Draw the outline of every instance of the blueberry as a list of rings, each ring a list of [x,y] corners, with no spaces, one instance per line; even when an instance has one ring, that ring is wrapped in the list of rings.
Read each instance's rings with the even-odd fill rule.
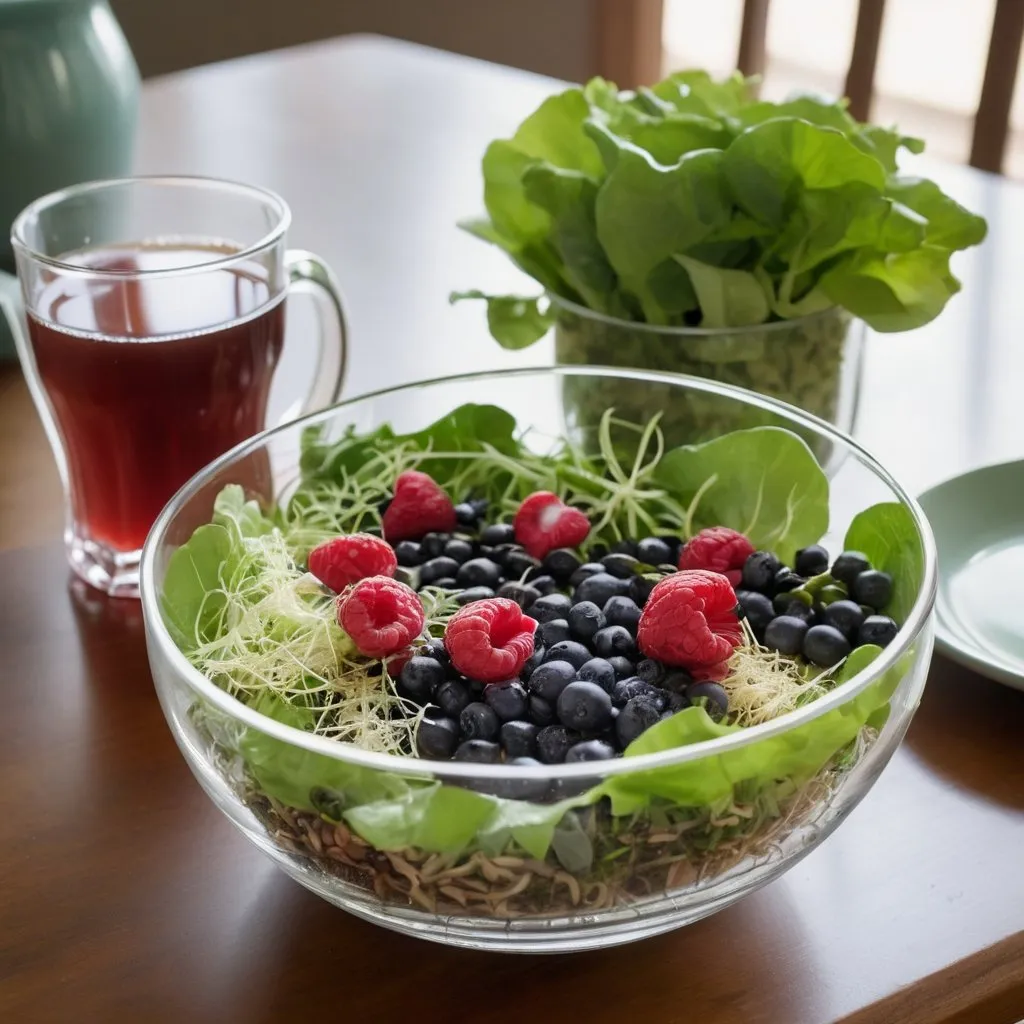
[[[801,601],[790,599],[780,603],[779,610],[779,614],[800,619],[810,626],[816,623],[817,619],[815,611],[808,605]],[[788,597],[788,595],[782,595],[782,597]]]
[[[584,580],[596,575],[605,574],[604,566],[596,562],[591,563],[585,563],[573,573],[568,582],[570,587],[577,589]]]
[[[530,571],[540,567],[540,561],[523,550],[512,550],[505,556],[504,566],[506,574],[510,579],[520,579],[526,576]]]
[[[877,610],[885,609],[892,597],[893,580],[890,574],[877,570],[866,570],[857,576],[852,585],[852,593],[856,600]]]
[[[528,680],[528,687],[531,693],[535,694],[550,702],[554,702],[565,687],[576,678],[576,666],[564,660],[547,661],[536,668]]]
[[[500,761],[501,747],[496,743],[480,739],[470,739],[460,744],[456,750],[454,756],[455,760],[482,763],[496,763]]]
[[[501,523],[495,523],[484,527],[480,535],[480,540],[482,544],[490,546],[495,546],[506,543],[510,543],[514,541],[514,529],[511,524]]]
[[[634,638],[625,627],[618,625],[604,627],[595,634],[592,643],[594,652],[598,657],[608,658],[616,656],[623,656],[629,658],[635,657],[637,649]]]
[[[400,566],[413,567],[420,565],[424,560],[424,556],[419,543],[409,540],[404,540],[397,543],[394,548],[397,561]]]
[[[684,692],[687,687],[693,683],[692,675],[684,669],[678,668],[673,668],[663,677],[657,685],[670,692]]]
[[[425,586],[435,584],[437,580],[444,578],[455,578],[461,566],[453,559],[445,556],[433,557],[421,565],[419,572],[420,583]]]
[[[638,575],[630,578],[627,594],[640,608],[644,607],[652,591],[662,577],[647,575]]]
[[[833,578],[850,586],[859,575],[871,568],[870,563],[866,555],[862,552],[850,550],[842,552],[833,563],[831,570],[831,574]]]
[[[823,608],[821,614],[821,618],[823,623],[836,629],[849,639],[854,638],[865,619],[864,613],[858,604],[846,599],[836,601]]]
[[[808,624],[802,619],[793,616],[781,615],[772,620],[765,631],[764,641],[766,646],[775,650],[782,654],[790,656],[798,654],[802,649],[804,638],[808,630]]]
[[[601,542],[596,542],[589,547],[587,554],[591,562],[597,562],[602,558],[609,553],[609,546]]]
[[[612,707],[610,695],[596,683],[584,681],[574,681],[564,688],[558,698],[556,708],[560,722],[568,728],[590,733],[599,732],[608,727],[612,721]]]
[[[826,572],[829,564],[829,555],[827,550],[819,545],[812,545],[797,551],[794,564],[795,571],[802,576],[807,577],[817,576]]]
[[[452,558],[460,564],[464,563],[473,557],[473,547],[472,543],[461,538],[452,538],[445,546],[443,553],[444,556]]]
[[[556,660],[568,662],[577,670],[593,656],[590,650],[578,642],[570,640],[565,640],[556,643],[548,648],[546,656],[547,660]]]
[[[555,593],[558,589],[558,585],[554,578],[549,575],[544,574],[533,577],[529,582],[530,587],[537,590],[540,595],[547,595]]]
[[[534,801],[544,800],[550,784],[546,778],[539,779],[511,779],[487,780],[486,789],[494,795],[504,798]],[[509,764],[518,766],[543,767],[533,756],[517,756],[510,759]]]
[[[585,644],[589,644],[595,634],[607,624],[604,614],[597,605],[589,601],[583,601],[573,605],[568,615],[568,624],[573,638]]]
[[[409,659],[402,669],[395,687],[397,695],[423,706],[429,702],[438,686],[446,680],[446,667],[433,658],[416,655]]]
[[[416,736],[416,748],[420,757],[434,759],[449,759],[455,751],[459,740],[459,723],[452,718],[444,717],[431,719],[425,717],[420,722]]]
[[[629,581],[615,577],[603,572],[589,577],[582,582],[576,589],[574,593],[574,602],[590,601],[603,608],[609,599],[614,596],[623,596],[628,593]]]
[[[804,638],[803,654],[811,663],[824,668],[834,666],[848,656],[852,647],[842,632],[830,625],[818,625],[810,628]]]
[[[520,679],[525,682],[529,680],[536,668],[543,663],[546,651],[544,647],[535,643],[534,651],[524,664],[520,672]]]
[[[530,722],[540,727],[552,724],[555,720],[555,712],[551,703],[538,695],[531,693],[528,699],[528,716]]]
[[[570,629],[567,621],[562,618],[543,622],[538,625],[535,634],[535,638],[537,642],[548,648],[556,644],[570,639]]]
[[[416,654],[423,657],[432,658],[447,667],[450,663],[450,659],[442,639],[436,638],[432,638],[419,646],[416,650]]]
[[[507,721],[500,727],[499,736],[499,741],[508,758],[525,757],[534,757],[536,752],[536,741],[538,726],[526,721]]]
[[[531,584],[524,584],[516,582],[505,582],[497,589],[496,596],[513,600],[524,610],[531,608],[535,601],[541,596],[541,592]]]
[[[742,572],[742,584],[745,589],[753,591],[765,592],[771,589],[776,574],[782,566],[779,560],[771,551],[755,551],[745,561]]]
[[[857,637],[857,641],[859,645],[871,644],[885,647],[895,639],[899,628],[896,622],[888,616],[872,615],[866,618],[860,627]]]
[[[625,554],[635,559],[637,550],[637,545],[635,541],[628,539],[624,539],[617,542],[610,547],[609,553],[618,554]]]
[[[464,587],[484,586],[494,589],[500,585],[502,577],[501,568],[488,558],[470,558],[457,569],[456,579],[459,584]]]
[[[434,695],[434,699],[445,715],[457,719],[466,706],[471,702],[472,698],[468,687],[460,680],[447,680],[439,685]]]
[[[568,596],[558,593],[540,597],[531,607],[529,616],[542,623],[553,620],[566,620],[573,605]]]
[[[467,739],[493,740],[497,735],[500,723],[497,715],[494,710],[485,703],[474,702],[467,705],[460,714],[459,721],[463,736]]]
[[[481,556],[489,558],[500,566],[504,567],[510,554],[514,552],[522,550],[519,546],[510,542],[497,545],[492,547],[481,544],[480,551]]]
[[[484,692],[484,701],[495,713],[501,721],[506,722],[521,718],[526,714],[527,700],[526,691],[517,678],[488,685]]]
[[[710,718],[714,721],[720,721],[728,711],[728,695],[720,684],[713,682],[706,681],[691,684],[684,693],[691,705],[703,707]]]
[[[763,594],[750,590],[739,590],[737,594],[738,603],[756,636],[762,637],[768,624],[775,616],[775,611],[771,600]]]
[[[606,659],[612,667],[617,679],[629,678],[635,674],[635,666],[632,660],[619,654],[610,658]]]
[[[782,567],[775,575],[773,582],[773,593],[778,594],[792,591],[803,585],[806,581],[792,570],[786,567]]]
[[[568,751],[578,740],[578,736],[561,725],[551,725],[540,729],[537,735],[537,757],[544,764],[555,764],[563,762]]]
[[[459,525],[471,528],[477,525],[480,513],[474,505],[467,501],[455,505],[456,518]]]
[[[653,685],[659,684],[665,675],[665,668],[661,663],[653,659],[644,659],[639,661],[636,667],[636,673],[637,677],[644,681]]]
[[[566,764],[609,759],[617,756],[614,748],[604,741],[595,739],[580,742],[572,746],[567,752],[564,759]]]
[[[674,562],[671,548],[664,539],[656,537],[647,537],[638,542],[636,550],[636,557],[638,561],[647,565],[655,566]]]
[[[630,554],[618,552],[612,552],[601,559],[605,572],[617,578],[627,580],[639,572],[639,561]]]
[[[450,577],[446,576],[432,581],[431,586],[442,589],[453,590],[459,589],[459,585],[454,577]]]
[[[660,712],[663,708],[668,698],[667,693],[657,687],[634,676],[617,682],[612,693],[612,701],[613,705],[620,708],[636,697],[642,696],[656,703]]]
[[[607,660],[600,658],[591,658],[577,671],[577,679],[597,684],[610,695],[616,685],[616,677],[614,668]]]
[[[476,601],[485,600],[495,596],[495,591],[488,587],[484,586],[475,586],[458,592],[455,596],[456,603],[461,606]]]
[[[666,702],[666,713],[673,714],[690,706],[690,702],[685,693],[679,692],[670,693]]]
[[[556,579],[566,581],[581,565],[581,560],[577,554],[568,548],[558,548],[549,552],[542,561],[542,566],[544,570]]]
[[[443,554],[444,548],[450,539],[450,535],[446,533],[433,532],[429,532],[422,539],[420,543],[422,552],[427,559],[433,559]]]
[[[638,696],[633,698],[625,705],[615,721],[615,732],[620,748],[624,749],[650,727],[658,721],[662,710],[652,698],[645,696]]]
[[[641,609],[631,598],[624,596],[614,596],[607,601],[603,610],[608,626],[620,626],[626,629],[631,635],[635,636],[641,614]]]

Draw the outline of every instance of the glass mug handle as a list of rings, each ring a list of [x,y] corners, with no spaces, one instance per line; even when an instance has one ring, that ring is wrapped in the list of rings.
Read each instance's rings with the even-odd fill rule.
[[[318,256],[305,250],[288,250],[283,258],[289,276],[290,294],[305,293],[313,299],[319,325],[319,349],[316,368],[310,391],[298,412],[300,416],[327,407],[339,399],[347,367],[348,326],[339,285],[332,271]],[[281,421],[292,418],[289,413]]]

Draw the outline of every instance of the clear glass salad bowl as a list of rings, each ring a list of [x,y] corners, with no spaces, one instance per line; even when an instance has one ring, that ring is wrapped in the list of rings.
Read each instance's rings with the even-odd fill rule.
[[[165,508],[148,538],[142,562],[141,591],[152,671],[164,713],[186,761],[212,800],[247,837],[301,884],[341,908],[394,930],[452,945],[520,952],[569,951],[619,944],[670,930],[714,913],[784,873],[827,837],[868,791],[902,739],[922,693],[932,650],[936,556],[928,525],[916,503],[866,451],[822,421],[767,398],[698,378],[619,369],[561,367],[486,373],[404,386],[345,401],[330,410],[255,437],[226,454],[192,479]],[[570,437],[582,452],[597,443],[587,427],[576,424],[564,395],[611,385],[651,395],[651,408],[697,396],[727,416],[755,408],[820,445],[793,440],[812,462],[824,544],[834,554],[855,543],[897,582],[899,634],[883,649],[857,648],[817,697],[754,725],[719,727],[694,706],[641,736],[622,758],[569,764],[524,766],[398,756],[337,741],[284,714],[268,714],[222,689],[183,653],[180,622],[168,601],[171,573],[181,601],[217,601],[226,575],[196,547],[185,579],[174,553],[215,517],[216,495],[237,484],[264,509],[287,505],[298,487],[312,439],[322,443],[390,428],[400,434],[416,432],[467,403],[494,403],[511,413],[524,444],[543,457],[550,437]],[[750,485],[760,512],[771,503],[772,480],[785,480],[786,530],[804,515],[810,489],[779,460]],[[834,467],[828,481],[813,458]],[[756,460],[742,472],[760,473]],[[676,720],[691,724],[671,734]]]

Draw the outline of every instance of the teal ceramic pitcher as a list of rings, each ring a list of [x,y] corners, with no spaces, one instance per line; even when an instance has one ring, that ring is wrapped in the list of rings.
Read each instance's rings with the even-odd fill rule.
[[[10,312],[18,293],[13,280],[14,263],[8,233],[15,216],[36,197],[68,185],[87,180],[122,176],[130,174],[139,100],[139,73],[127,42],[106,0],[0,0],[0,304]],[[0,314],[0,359],[15,357],[7,319]]]

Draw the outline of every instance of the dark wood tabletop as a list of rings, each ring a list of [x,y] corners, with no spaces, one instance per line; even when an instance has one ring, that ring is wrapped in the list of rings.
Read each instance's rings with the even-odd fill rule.
[[[151,686],[138,604],[104,599],[69,579],[60,542],[60,491],[45,439],[16,369],[0,373],[0,1022],[253,1022],[325,1020],[495,1022],[553,1019],[800,1023],[1014,1024],[1024,1013],[1024,696],[937,658],[909,736],[871,792],[839,831],[779,880],[724,912],[680,931],[627,947],[552,957],[470,953],[400,937],[334,909],[287,878],[236,832],[199,789],[173,743]],[[219,174],[276,188],[293,204],[293,244],[318,251],[334,266],[347,293],[355,339],[347,392],[465,369],[548,361],[550,348],[504,354],[486,336],[480,309],[447,307],[452,288],[513,289],[524,284],[499,256],[455,231],[452,223],[480,206],[478,160],[488,139],[508,132],[555,82],[376,38],[353,38],[197,70],[147,84],[144,96],[140,170]],[[1024,375],[1024,291],[1017,282],[1024,232],[1024,189],[966,169],[929,166],[947,189],[991,218],[993,238],[957,266],[966,288],[936,323],[904,337],[870,337],[858,434],[916,491],[966,466],[1024,454],[1018,391]],[[275,401],[284,410],[308,371],[300,352],[286,358]]]

